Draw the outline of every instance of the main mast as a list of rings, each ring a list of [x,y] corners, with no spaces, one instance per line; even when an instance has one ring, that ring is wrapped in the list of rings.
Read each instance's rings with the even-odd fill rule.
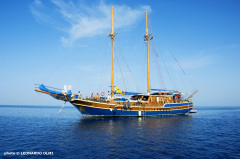
[[[113,22],[113,16],[114,8],[112,5],[112,18],[111,29],[111,33],[108,35],[111,37],[112,41],[112,71],[111,86],[111,99],[113,97],[114,89],[114,38],[116,34],[114,33]]]
[[[147,45],[147,74],[148,88],[148,94],[150,94],[150,79],[149,64],[149,39],[150,35],[148,34],[147,21],[147,11],[145,12],[146,14],[146,35],[143,37],[145,37],[145,41]]]

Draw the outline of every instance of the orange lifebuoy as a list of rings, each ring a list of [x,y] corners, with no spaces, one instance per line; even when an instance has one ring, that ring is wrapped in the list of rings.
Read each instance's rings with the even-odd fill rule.
[[[106,94],[103,92],[101,92],[101,96],[104,96]]]
[[[122,91],[122,92],[125,97],[125,91]]]
[[[168,92],[164,91],[164,95],[167,95],[167,93]]]

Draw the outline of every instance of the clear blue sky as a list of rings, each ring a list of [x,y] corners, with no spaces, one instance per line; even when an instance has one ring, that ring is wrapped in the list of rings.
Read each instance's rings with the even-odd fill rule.
[[[45,95],[34,92],[34,83],[41,83],[62,89],[64,85],[72,85],[74,94],[80,90],[85,97],[93,93],[107,92],[111,83],[110,75],[111,69],[111,39],[107,36],[110,32],[111,18],[111,5],[115,6],[114,21],[116,35],[116,61],[115,84],[122,90],[146,92],[147,88],[146,73],[146,45],[143,39],[145,32],[145,10],[149,12],[150,23],[155,45],[158,51],[158,58],[150,49],[151,71],[151,88],[157,88],[176,89],[180,91],[200,91],[193,97],[194,105],[201,106],[239,106],[240,74],[240,0],[147,0],[130,1],[126,0],[106,0],[100,1],[94,0],[66,1],[48,0],[26,0],[22,1],[14,0],[0,0],[0,7],[0,67],[1,72],[0,85],[1,90],[0,97],[0,105],[62,105],[62,102]],[[163,83],[159,77],[159,71],[163,77]],[[179,68],[178,63],[185,73]],[[173,58],[177,59],[178,65]],[[155,68],[160,65],[160,69]]]

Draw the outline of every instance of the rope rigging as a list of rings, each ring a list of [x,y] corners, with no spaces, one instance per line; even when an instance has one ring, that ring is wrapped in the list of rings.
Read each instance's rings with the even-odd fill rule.
[[[128,87],[128,86],[130,82],[130,81],[127,80],[132,80],[132,83],[134,83],[130,85],[134,85],[136,91],[141,92],[139,88],[136,83],[136,80],[134,80],[132,71],[131,70],[123,53],[122,52],[121,48],[118,42],[116,40],[116,49],[117,49],[116,53],[116,57],[120,72],[121,72],[122,79],[125,87],[127,92],[130,87]],[[124,80],[124,68],[128,70],[125,72],[129,72],[129,76],[127,75],[125,75],[126,79],[125,77],[126,80]],[[138,58],[138,56],[134,56],[134,58]],[[138,62],[136,62],[140,64],[142,63]],[[134,53],[136,54],[135,51]],[[130,78],[127,78],[128,77]],[[139,81],[139,78],[138,79]]]
[[[145,67],[146,69],[146,63],[142,62],[141,63],[138,55],[137,55],[135,51],[133,51],[134,55],[135,59],[136,57],[137,64],[139,64],[139,67],[137,68],[142,68],[140,69],[145,71],[143,72],[146,72]],[[141,92],[143,90],[138,89],[141,88],[137,86],[136,82],[133,82],[137,91],[137,92]],[[144,80],[143,82],[144,77],[143,76],[140,78],[138,78],[138,80],[141,79],[140,81],[142,82],[142,85],[144,85]],[[134,80],[133,76],[131,76],[133,80]],[[145,54],[144,54],[145,56],[147,55]],[[142,75],[144,74],[139,74]]]
[[[180,69],[185,77],[185,75],[186,75],[184,70],[183,70],[181,66],[178,62],[174,55],[172,53],[172,56],[175,61],[177,65]],[[180,78],[182,82],[182,84],[185,90],[187,90],[186,83],[185,85],[185,80],[183,79],[182,74],[180,74]]]
[[[173,54],[172,55],[173,59],[174,59],[182,71],[185,76],[185,73],[183,69],[182,68]]]
[[[123,75],[119,61],[119,60],[116,50],[114,48],[115,53],[115,57],[116,57],[119,68],[122,78],[124,86],[125,86],[125,90],[127,91],[127,88],[126,83],[124,79]]]
[[[164,80],[162,76],[162,73],[159,61],[158,58],[159,60],[159,53],[158,55],[157,49],[157,45],[156,47],[155,41],[156,40],[152,39],[152,44],[154,45],[150,45],[152,50],[153,50],[154,53],[152,54],[156,56],[156,58],[154,58],[157,70],[158,70],[159,77],[163,87],[165,88]],[[160,55],[162,55],[161,58],[163,62],[161,63],[163,63],[168,76],[174,89],[178,88],[177,87],[177,83],[174,77],[173,72],[174,71],[170,71],[168,66],[167,66],[165,61],[164,52],[161,54]],[[177,60],[172,53],[172,58],[173,58],[177,65],[181,70],[184,75],[186,75],[185,71],[183,69]],[[153,35],[150,21],[150,17],[149,19],[149,25],[151,33],[151,35],[152,33]],[[183,85],[185,88],[186,90],[186,86],[184,81],[181,77]]]
[[[152,38],[153,47],[152,45],[150,45],[154,52],[156,57],[155,59],[158,66],[157,65],[158,73],[160,74],[159,76],[160,80],[162,83],[163,88],[165,89],[165,85],[164,80],[162,75],[161,70],[159,59],[159,55],[157,49],[154,38]],[[163,58],[161,58],[163,62],[161,63],[163,63],[168,76],[174,89],[176,89],[176,84],[174,83],[176,83],[174,79],[171,75],[170,71],[169,71],[165,61],[164,56],[161,57]],[[153,32],[151,27],[150,18],[149,19],[149,25],[152,36],[153,34]]]
[[[106,77],[109,77],[105,75],[107,74],[108,62],[106,61],[110,61],[106,58],[109,57],[109,51],[110,53],[109,48],[109,44],[108,46],[109,42],[108,44],[109,40],[107,38],[103,39],[105,40],[104,42],[105,46],[102,47],[104,48],[108,48],[106,49],[105,49],[103,59],[103,67],[101,73],[99,84],[99,88],[98,92],[99,92],[105,88],[103,88],[104,84],[102,83],[106,82],[105,83],[109,82],[108,78]]]
[[[63,58],[63,59],[56,68],[56,69],[53,70],[47,77],[44,81],[43,83],[46,83],[53,75],[55,73],[63,66],[63,63],[66,63],[70,58],[73,54],[69,52],[68,52],[65,58]]]
[[[155,58],[153,58],[156,66],[156,68],[160,68],[158,69],[157,70],[158,76],[161,82],[162,88],[162,89],[166,89],[164,82],[164,79],[163,78],[161,69],[159,61],[157,57]],[[157,52],[153,49],[153,47],[150,42],[150,46],[152,49],[152,54],[157,56],[157,53],[154,54],[153,52]]]

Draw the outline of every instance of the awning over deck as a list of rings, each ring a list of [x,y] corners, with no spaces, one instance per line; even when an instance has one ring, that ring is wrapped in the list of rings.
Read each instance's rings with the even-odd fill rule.
[[[155,91],[160,91],[173,92],[175,90],[171,90],[159,89],[152,89],[150,90],[154,92]]]
[[[134,92],[130,92],[122,91],[123,95],[137,95],[142,93]],[[120,95],[121,95],[121,93],[115,93],[113,94]]]

